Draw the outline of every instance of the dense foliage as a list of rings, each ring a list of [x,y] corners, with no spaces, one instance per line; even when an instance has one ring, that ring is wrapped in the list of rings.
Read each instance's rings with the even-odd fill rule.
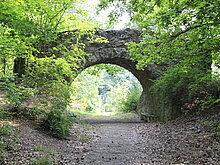
[[[58,0],[60,1],[42,0],[37,1],[29,0],[10,0],[6,1],[2,1],[0,5],[0,67],[0,89],[5,91],[10,105],[11,112],[16,116],[22,116],[28,119],[37,121],[38,124],[48,130],[50,134],[59,138],[65,138],[69,133],[69,129],[73,121],[68,115],[67,108],[72,98],[71,94],[72,88],[76,89],[76,85],[70,85],[78,74],[79,66],[81,62],[85,61],[86,54],[83,50],[84,44],[80,42],[80,38],[86,35],[87,39],[92,40],[89,36],[93,33],[93,28],[96,27],[88,18],[87,13],[82,9],[83,5],[76,0]],[[97,96],[93,97],[94,93],[92,93],[92,97],[86,95],[81,100],[86,100],[86,109],[97,109]],[[109,75],[113,75],[120,69],[104,65],[92,70],[93,74],[103,72],[100,70],[107,70]],[[79,29],[72,32],[72,37],[65,37],[65,31]],[[89,84],[91,89],[96,82],[95,77],[90,77],[91,82]],[[81,87],[81,91],[76,91],[79,93],[87,90],[94,91],[94,89],[90,90],[89,86]],[[125,102],[125,99],[128,94],[128,88],[121,100]],[[97,42],[106,41],[96,37]],[[131,104],[137,103],[138,94],[135,101]],[[94,97],[94,100],[88,99]],[[101,108],[101,101],[99,105]]]
[[[152,89],[161,104],[175,104],[179,109],[186,101],[194,100],[198,98],[201,99],[202,106],[215,103],[219,101],[219,86],[215,85],[215,93],[213,90],[213,81],[218,81],[218,74],[212,77],[213,71],[211,65],[219,67],[220,23],[220,0],[154,0],[141,1],[126,0],[102,0],[100,4],[100,9],[104,9],[110,6],[115,6],[115,8],[110,15],[111,20],[113,21],[124,12],[128,12],[131,16],[131,20],[135,26],[143,31],[142,34],[143,38],[141,43],[128,43],[133,60],[137,61],[137,69],[143,69],[150,64],[160,65],[164,67],[159,67],[158,74],[159,79],[156,80]]]
[[[0,2],[0,63],[1,89],[6,90],[9,101],[14,114],[24,115],[30,119],[36,120],[47,128],[55,137],[63,138],[67,135],[72,122],[68,117],[65,118],[66,114],[65,110],[70,101],[71,82],[77,74],[76,71],[78,67],[78,61],[84,59],[86,55],[82,50],[82,43],[76,42],[67,45],[70,39],[78,41],[81,35],[86,33],[87,28],[91,29],[96,26],[87,20],[82,9],[78,7],[78,0],[61,0],[57,1],[45,0],[40,0],[36,1],[32,0],[9,0]],[[64,31],[70,29],[80,29],[74,36],[65,42],[59,43],[57,41],[60,36],[60,32]],[[51,118],[55,118],[45,125],[42,123]],[[58,58],[55,52],[59,52],[60,56]]]

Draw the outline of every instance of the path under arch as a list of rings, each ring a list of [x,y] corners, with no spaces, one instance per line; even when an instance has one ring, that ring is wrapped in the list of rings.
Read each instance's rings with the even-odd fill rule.
[[[93,129],[92,131],[96,133],[97,138],[90,151],[84,154],[81,159],[78,159],[77,163],[80,165],[132,165],[151,164],[155,161],[148,155],[151,151],[149,149],[149,153],[145,151],[146,147],[146,143],[143,146],[140,134],[141,129],[145,126],[149,124],[145,123],[141,120],[137,114],[130,113],[123,116],[109,117],[97,118],[89,117],[85,119],[81,119],[79,120],[92,125]],[[152,137],[147,145],[150,149],[152,146],[150,145],[160,144],[157,140]],[[131,116],[128,118],[125,116]],[[150,124],[151,125],[156,125],[155,124]]]
[[[85,154],[84,159],[83,161],[79,162],[79,164],[84,165],[89,165],[87,164],[96,165],[129,165],[145,163],[149,163],[149,161],[146,154],[141,149],[140,151],[141,146],[138,135],[137,128],[139,127],[140,123],[125,122],[124,123],[122,119],[121,123],[117,122],[95,124],[95,131],[99,139],[95,146],[93,147],[89,153]]]

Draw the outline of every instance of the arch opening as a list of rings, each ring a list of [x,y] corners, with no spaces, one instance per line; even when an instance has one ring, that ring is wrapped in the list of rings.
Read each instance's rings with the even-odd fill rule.
[[[72,103],[69,109],[75,113],[94,114],[111,115],[117,113],[135,111],[137,107],[139,100],[143,90],[142,86],[138,79],[129,71],[123,67],[114,64],[95,64],[91,66],[88,66],[77,76],[72,85],[74,86],[74,91],[72,95]]]
[[[144,70],[138,70],[136,67],[136,63],[133,61],[129,59],[120,57],[115,57],[113,58],[103,58],[94,62],[95,61],[90,61],[88,60],[85,66],[85,68],[87,68],[95,65],[102,64],[110,64],[119,66],[131,72],[138,80],[144,89],[145,88],[149,86],[147,85],[146,87],[146,81],[151,81],[152,76],[153,77],[150,71],[146,69]],[[150,84],[150,83],[151,82],[147,83]]]

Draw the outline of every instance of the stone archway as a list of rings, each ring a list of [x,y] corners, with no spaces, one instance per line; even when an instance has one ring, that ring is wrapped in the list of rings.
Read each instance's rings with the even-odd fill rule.
[[[128,70],[138,79],[142,86],[143,90],[143,92],[138,105],[137,110],[140,113],[144,112],[153,115],[159,116],[156,111],[151,112],[149,108],[148,104],[150,104],[148,94],[149,94],[148,90],[152,84],[152,79],[154,79],[153,75],[152,74],[148,69],[142,70],[137,70],[136,68],[136,64],[135,62],[131,60],[129,52],[127,51],[127,47],[124,43],[131,42],[140,42],[140,35],[141,31],[132,29],[127,29],[123,30],[100,30],[96,32],[96,35],[104,37],[110,42],[106,43],[94,43],[96,42],[90,43],[86,42],[86,47],[85,49],[86,53],[90,54],[87,59],[86,62],[83,67],[85,68],[98,64],[114,64],[122,67]]]
[[[86,62],[82,62],[81,67],[82,70],[94,65],[99,64],[114,64],[122,67],[130,71],[140,82],[142,86],[143,90],[137,109],[137,112],[141,113],[145,113],[159,117],[159,120],[164,121],[172,119],[176,117],[176,114],[180,112],[171,106],[165,109],[163,109],[157,105],[157,100],[153,96],[149,90],[152,85],[153,81],[151,81],[155,78],[153,73],[156,71],[155,66],[150,66],[149,68],[145,68],[145,70],[140,70],[136,69],[136,62],[132,61],[129,53],[125,44],[129,42],[138,42],[142,41],[140,35],[142,31],[133,29],[115,30],[107,30],[101,29],[96,31],[94,35],[105,37],[108,41],[107,43],[93,42],[88,42],[86,39],[82,42],[86,45],[84,51],[88,54]],[[72,36],[76,31],[62,32],[63,36],[61,40],[66,40],[64,39]]]

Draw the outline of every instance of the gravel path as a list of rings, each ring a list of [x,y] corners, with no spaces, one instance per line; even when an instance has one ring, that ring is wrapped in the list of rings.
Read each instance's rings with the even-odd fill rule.
[[[90,164],[99,165],[116,165],[142,163],[146,161],[145,156],[139,149],[138,135],[136,131],[137,126],[141,123],[106,123],[104,124],[96,124],[96,129],[95,131],[100,138],[100,139],[96,144],[92,150],[85,157],[85,161],[80,164],[84,165]]]

